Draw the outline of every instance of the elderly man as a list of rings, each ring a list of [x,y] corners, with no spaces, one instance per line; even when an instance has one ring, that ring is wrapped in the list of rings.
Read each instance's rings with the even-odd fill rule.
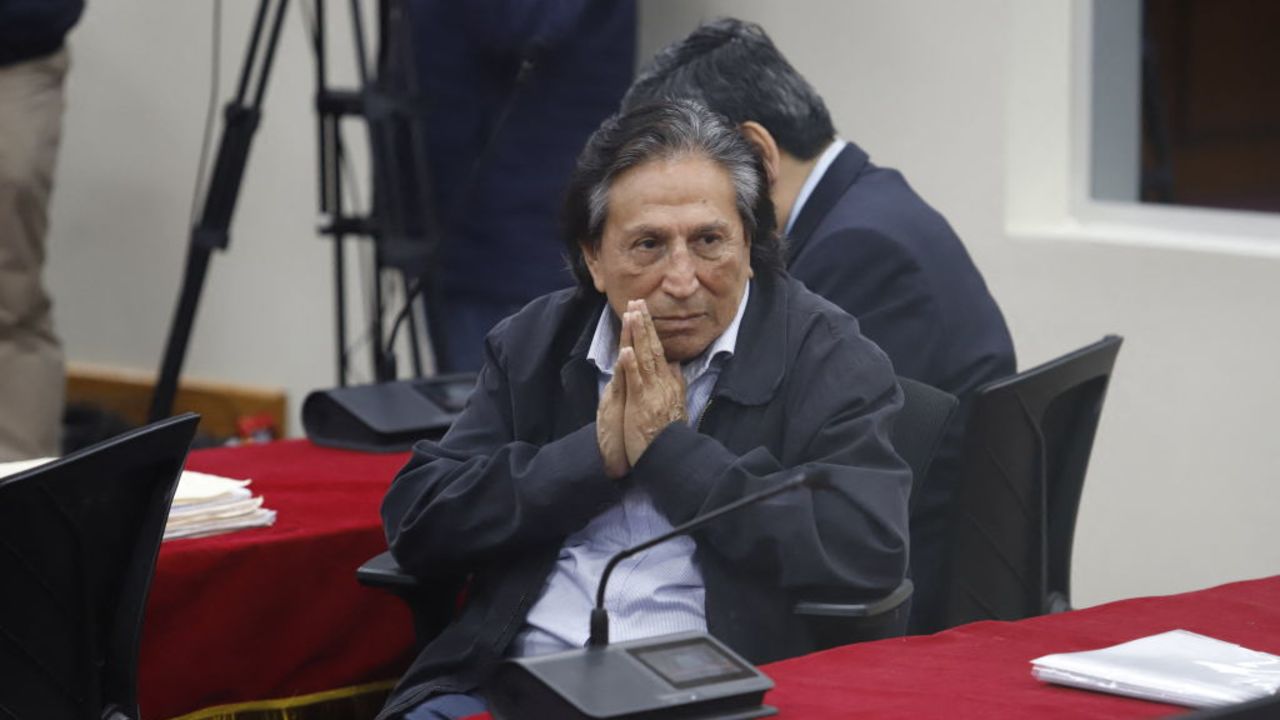
[[[763,155],[781,227],[788,239],[787,271],[809,288],[856,317],[863,332],[890,356],[897,374],[944,389],[961,399],[960,411],[942,441],[928,478],[918,480],[911,521],[912,570],[917,589],[912,608],[912,630],[925,632],[941,629],[952,496],[960,481],[961,440],[972,392],[983,384],[1015,372],[1015,350],[1001,312],[965,248],[945,219],[914,191],[896,170],[876,166],[860,147],[837,137],[827,106],[812,86],[792,67],[760,26],[728,17],[710,22],[658,53],[624,97],[624,109],[666,97],[692,98],[734,122]]]
[[[440,443],[421,442],[385,497],[383,515],[391,550],[402,567],[427,579],[470,574],[467,601],[456,619],[424,649],[385,707],[383,717],[452,718],[483,708],[476,691],[503,656],[546,653],[584,645],[596,582],[613,553],[803,470],[827,480],[725,517],[690,537],[660,545],[619,565],[606,600],[615,641],[689,630],[706,630],[755,663],[812,650],[808,629],[790,611],[798,593],[823,587],[876,598],[894,589],[905,575],[908,469],[888,443],[890,425],[903,400],[886,356],[859,334],[856,321],[783,274],[771,200],[760,161],[736,130],[697,103],[679,102],[639,108],[605,122],[584,148],[568,190],[566,242],[580,287],[542,297],[499,325],[486,340],[487,359],[468,407]]]

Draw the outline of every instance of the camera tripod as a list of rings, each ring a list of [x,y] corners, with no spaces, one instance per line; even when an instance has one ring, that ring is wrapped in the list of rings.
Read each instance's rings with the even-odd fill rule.
[[[345,264],[345,240],[360,236],[373,241],[374,261],[371,273],[373,308],[369,331],[374,378],[380,383],[395,379],[394,335],[384,344],[382,270],[398,270],[406,286],[405,312],[418,293],[425,295],[428,330],[433,348],[439,355],[444,341],[436,314],[434,271],[442,234],[432,203],[422,118],[426,110],[418,99],[410,25],[404,0],[378,0],[377,72],[370,72],[360,0],[349,0],[359,85],[356,90],[336,90],[327,85],[325,0],[314,0],[314,25],[311,30],[315,64],[319,167],[318,202],[323,222],[318,232],[333,239],[337,379],[340,386],[347,385],[348,366]],[[149,412],[150,421],[169,416],[212,252],[229,248],[230,226],[253,140],[262,115],[262,105],[289,0],[259,0],[235,95],[224,107],[222,131],[199,217],[192,228],[183,278]],[[345,154],[340,128],[343,119],[363,118],[368,130],[373,183],[371,210],[365,216],[353,215],[343,205],[342,165]],[[422,361],[416,324],[408,323],[414,374],[422,376]]]

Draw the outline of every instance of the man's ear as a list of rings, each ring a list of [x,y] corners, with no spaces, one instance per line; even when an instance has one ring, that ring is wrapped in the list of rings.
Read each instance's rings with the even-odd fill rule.
[[[757,122],[748,120],[742,123],[739,127],[741,133],[752,145],[756,147],[762,158],[770,185],[776,184],[778,178],[780,161],[780,149],[769,131]]]
[[[605,293],[605,287],[602,270],[600,267],[599,252],[599,247],[588,241],[582,241],[579,245],[589,272],[592,278],[593,284],[597,291],[601,293]]]

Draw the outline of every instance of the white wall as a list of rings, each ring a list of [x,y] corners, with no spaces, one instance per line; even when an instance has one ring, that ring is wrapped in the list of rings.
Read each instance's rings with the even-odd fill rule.
[[[1160,240],[1174,231],[1139,231],[1081,220],[1063,200],[1080,169],[1072,162],[1071,6],[1064,3],[850,0],[641,0],[641,52],[683,35],[700,17],[731,14],[759,21],[828,100],[841,133],[863,145],[880,164],[897,167],[958,228],[1006,313],[1025,368],[1113,331],[1125,337],[1083,498],[1075,554],[1075,600],[1084,605],[1126,596],[1177,591],[1280,571],[1275,512],[1280,460],[1272,409],[1280,405],[1280,337],[1272,311],[1280,299],[1280,254],[1266,250],[1269,237],[1219,253],[1194,242],[1179,250]],[[207,84],[208,3],[94,2],[73,38],[76,58],[53,220],[49,277],[57,300],[56,317],[72,358],[150,370],[158,363],[185,249],[186,221]],[[333,383],[329,245],[313,235],[314,127],[310,112],[311,68],[295,8],[233,233],[232,253],[216,257],[187,366],[193,375],[287,386],[294,403],[309,389]],[[249,3],[227,2],[225,73],[237,66]],[[1234,218],[1217,223],[1230,236]]]
[[[209,91],[212,2],[121,1],[90,4],[70,39],[74,62],[68,83],[68,104],[52,208],[48,279],[55,301],[55,321],[66,345],[69,359],[154,372],[160,361],[186,255],[190,208]],[[334,385],[331,243],[316,236],[316,149],[311,52],[299,4],[291,2],[231,233],[230,250],[213,256],[185,366],[186,375],[286,388],[291,406],[291,429],[297,433],[296,406],[309,389]],[[256,2],[223,2],[221,85],[217,109],[234,92]],[[353,78],[346,7],[331,3],[332,71],[340,82]],[[359,126],[348,134],[360,141]]]
[[[1077,3],[922,0],[801,0],[785,3],[756,0],[642,0],[642,52],[650,52],[687,32],[699,18],[732,15],[758,21],[829,102],[839,133],[860,143],[878,163],[900,168],[918,191],[945,214],[963,237],[1007,316],[1024,369],[1114,331],[1125,336],[1092,459],[1079,518],[1074,561],[1074,601],[1080,606],[1133,595],[1167,593],[1280,571],[1280,524],[1276,520],[1280,464],[1274,408],[1280,404],[1280,334],[1273,309],[1280,305],[1280,225],[1239,214],[1171,213],[1155,229],[1078,217],[1084,169],[1069,144],[1078,133],[1081,89],[1072,81],[1080,61],[1071,42],[1083,6]],[[1183,230],[1200,226],[1213,228],[1210,239]],[[1231,248],[1215,252],[1214,240]]]

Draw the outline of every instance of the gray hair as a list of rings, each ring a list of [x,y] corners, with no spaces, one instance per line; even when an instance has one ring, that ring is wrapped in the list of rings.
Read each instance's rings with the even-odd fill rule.
[[[615,179],[628,170],[650,162],[688,157],[704,157],[726,170],[734,187],[736,207],[749,243],[751,264],[760,278],[782,269],[781,241],[776,231],[776,218],[763,165],[754,147],[724,118],[692,100],[669,100],[633,108],[608,118],[587,142],[570,179],[564,210],[566,252],[573,272],[584,290],[594,291],[583,255],[582,244],[599,247],[609,210],[608,196]]]

